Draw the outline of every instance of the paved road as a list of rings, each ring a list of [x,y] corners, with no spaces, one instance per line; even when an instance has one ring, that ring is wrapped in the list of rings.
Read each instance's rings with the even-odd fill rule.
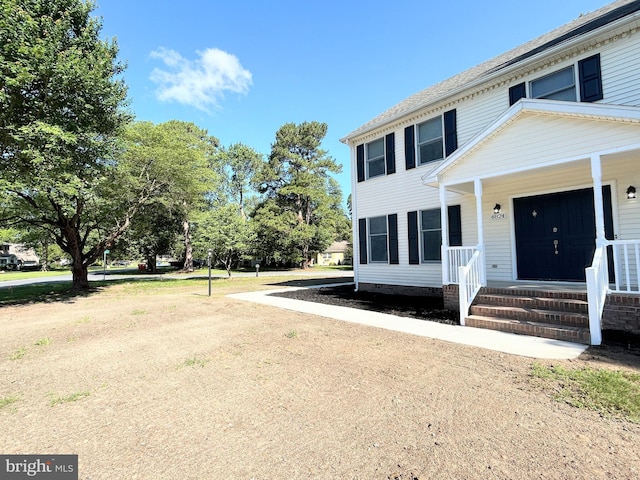
[[[89,272],[88,278],[90,282],[94,282],[107,280],[163,278],[168,279],[208,278],[208,271],[204,269],[188,274],[167,273],[153,274],[148,273],[140,274],[136,274],[137,270],[132,270],[120,269],[115,271],[107,271],[103,278],[103,271],[97,271]],[[261,277],[293,276],[310,277],[353,277],[353,271],[331,270],[315,270],[311,269],[306,271],[302,270],[286,271],[275,271],[259,272]],[[72,278],[71,273],[54,276],[38,277],[3,281],[0,275],[0,288],[6,288],[10,287],[40,283],[71,282]],[[251,277],[255,276],[255,272],[234,272],[233,277]],[[212,278],[226,278],[227,274],[212,274]]]

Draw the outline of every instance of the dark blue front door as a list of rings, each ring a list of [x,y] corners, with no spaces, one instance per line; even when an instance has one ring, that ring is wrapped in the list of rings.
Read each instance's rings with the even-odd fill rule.
[[[530,280],[548,280],[585,281],[585,268],[591,264],[595,250],[595,224],[593,188],[576,190],[514,199],[514,209],[518,278]],[[605,211],[605,232],[607,238],[613,239],[613,228],[611,202],[611,191],[609,186],[603,186],[603,192]]]

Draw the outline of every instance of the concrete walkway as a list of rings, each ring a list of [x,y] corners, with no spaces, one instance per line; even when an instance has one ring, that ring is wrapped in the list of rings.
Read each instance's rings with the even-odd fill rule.
[[[542,338],[519,335],[478,328],[449,325],[352,308],[321,304],[274,296],[270,293],[299,290],[303,287],[289,287],[274,290],[251,292],[227,295],[231,298],[263,304],[303,313],[311,314],[333,319],[397,331],[455,343],[478,347],[510,354],[542,359],[575,359],[589,347],[585,345]],[[329,285],[318,285],[323,287]]]

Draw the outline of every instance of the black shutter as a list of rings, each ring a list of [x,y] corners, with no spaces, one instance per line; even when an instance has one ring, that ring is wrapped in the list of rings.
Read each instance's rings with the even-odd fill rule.
[[[399,264],[398,239],[397,214],[393,214],[388,216],[388,228],[389,250],[389,264]]]
[[[387,175],[392,174],[396,172],[395,161],[395,133],[391,133],[385,136],[385,155]]]
[[[444,126],[445,156],[448,156],[452,153],[458,148],[457,137],[457,119],[456,110],[454,109],[444,113]]]
[[[415,168],[416,164],[415,159],[415,140],[414,125],[406,127],[404,131],[405,149],[405,156],[406,168],[407,170]]]
[[[582,60],[578,62],[580,87],[580,100],[583,102],[592,102],[603,99],[603,95],[600,60],[600,55],[597,54],[593,56]]]
[[[416,265],[414,264],[419,264],[419,246],[418,223],[418,211],[412,211],[407,213],[408,227],[408,242],[409,264]]]
[[[364,144],[359,144],[356,149],[357,153],[357,182],[361,182],[365,180],[365,171],[364,148]]]
[[[525,83],[521,83],[516,85],[509,88],[509,104],[510,106],[517,102],[520,99],[526,97],[526,88]]]
[[[359,264],[367,264],[367,222],[366,218],[358,220],[359,249]]]
[[[448,226],[449,246],[462,246],[462,236],[461,213],[461,209],[460,205],[453,205],[448,207]]]

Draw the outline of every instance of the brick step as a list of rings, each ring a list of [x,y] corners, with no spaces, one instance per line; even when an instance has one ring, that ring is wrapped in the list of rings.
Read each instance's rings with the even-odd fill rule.
[[[517,307],[555,311],[563,311],[575,313],[588,314],[588,303],[586,300],[571,298],[561,298],[541,296],[524,296],[508,294],[488,293],[482,292],[476,296],[475,303],[484,305],[488,305],[512,307]]]
[[[568,326],[548,324],[530,321],[506,319],[473,314],[466,317],[465,322],[466,326],[496,330],[511,333],[521,334],[553,339],[590,345],[590,334],[588,329]]]
[[[475,315],[534,322],[542,324],[560,325],[572,327],[589,328],[589,321],[588,314],[575,312],[557,311],[524,307],[490,305],[480,304],[475,304],[471,306],[470,313]]]
[[[488,287],[483,287],[479,293],[480,294],[492,294],[504,296],[529,297],[536,298],[545,298],[566,299],[581,300],[587,303],[587,293],[585,292],[569,290],[539,290],[522,288],[510,289],[512,288]]]

